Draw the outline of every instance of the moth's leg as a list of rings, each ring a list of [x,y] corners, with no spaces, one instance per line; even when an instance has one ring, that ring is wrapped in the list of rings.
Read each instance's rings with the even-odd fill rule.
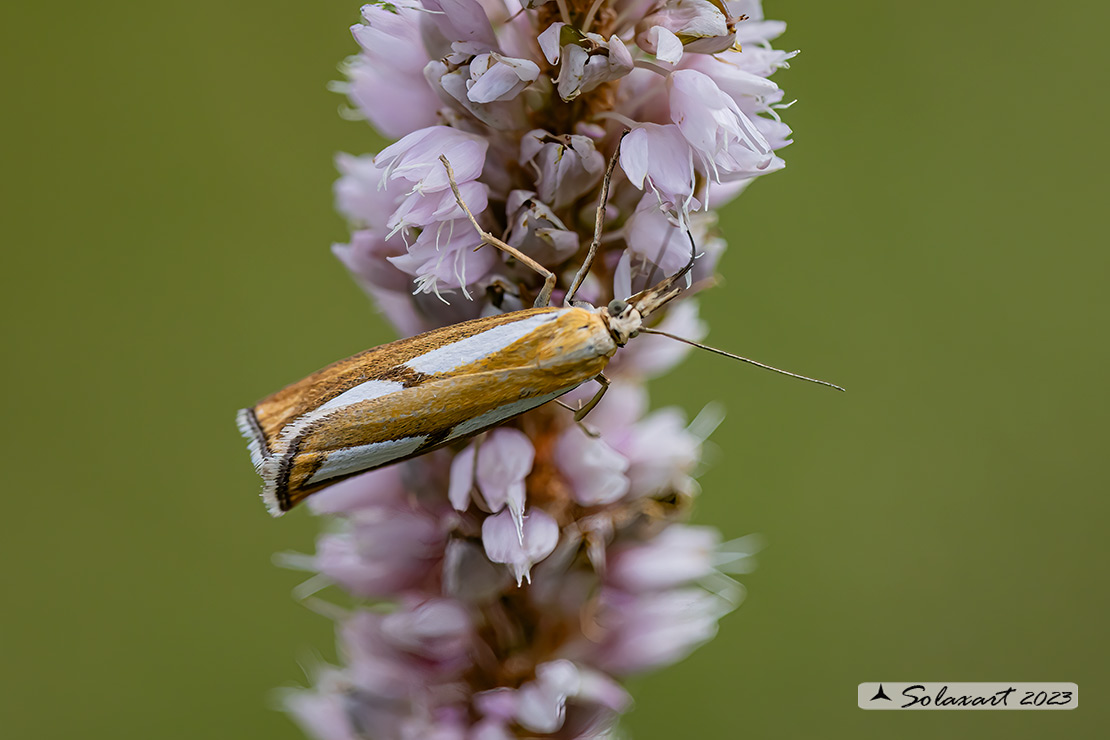
[[[480,227],[472,213],[462,198],[451,166],[445,155],[438,157],[445,167],[451,188],[459,205],[480,236],[482,243],[495,247],[510,255],[539,274],[544,277],[544,285],[534,303],[534,307],[543,307],[549,305],[556,278],[555,274],[541,265],[537,262],[517,249],[494,236]]]
[[[621,140],[630,132],[626,130],[622,134],[611,157],[603,179],[601,192],[595,215],[594,235],[587,254],[568,291],[564,301],[564,306],[571,306],[575,294],[591,268],[593,260],[600,245],[605,211],[607,203],[611,178],[619,157]]]
[[[477,436],[473,444],[474,452],[471,468],[471,496],[473,497],[475,491],[481,492],[478,486],[478,459],[481,446],[488,433],[483,432]],[[482,496],[484,500],[484,494]]]
[[[581,422],[584,417],[597,405],[607,390],[610,384],[609,380],[601,373],[600,373],[592,379],[598,382],[600,387],[597,393],[583,406],[575,412],[574,418],[576,422]]]
[[[576,419],[576,423],[583,432],[590,438],[600,438],[600,432],[590,427],[583,422]],[[577,409],[561,401],[556,400],[555,403],[573,413],[577,413],[581,407],[581,403]]]
[[[584,405],[580,401],[577,409],[559,400],[554,401],[559,405],[568,410],[574,413],[574,420],[578,425],[589,437],[594,438],[600,437],[600,433],[596,430],[590,428],[582,421],[585,417],[599,402],[604,395],[610,384],[609,380],[602,374],[600,373],[592,379],[597,381],[600,387],[596,394]]]

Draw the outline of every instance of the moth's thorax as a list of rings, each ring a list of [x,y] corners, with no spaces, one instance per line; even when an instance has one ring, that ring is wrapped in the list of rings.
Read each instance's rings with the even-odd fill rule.
[[[606,325],[616,344],[622,347],[639,332],[643,322],[640,312],[634,307],[622,301],[615,301],[608,306],[597,309],[598,314]]]

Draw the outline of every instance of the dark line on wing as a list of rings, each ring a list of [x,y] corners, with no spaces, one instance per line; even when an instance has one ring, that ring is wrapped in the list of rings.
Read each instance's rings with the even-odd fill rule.
[[[379,375],[376,379],[384,381],[400,382],[404,388],[411,388],[422,384],[434,376],[432,376],[415,370],[402,364],[390,368]]]
[[[288,488],[291,471],[293,457],[295,454],[295,448],[292,448],[282,456],[278,470],[275,476],[275,488],[274,493],[279,505],[280,511],[288,511],[292,506],[289,499]]]
[[[258,443],[263,459],[269,458],[273,454],[269,447],[267,439],[261,428],[253,407],[246,410],[247,417],[252,433]]]
[[[423,454],[423,452],[431,450],[437,446],[445,443],[454,427],[447,427],[449,428],[426,434],[427,438],[417,451],[417,454]]]

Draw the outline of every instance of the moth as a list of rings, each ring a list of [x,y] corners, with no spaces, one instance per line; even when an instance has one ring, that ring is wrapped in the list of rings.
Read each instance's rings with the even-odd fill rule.
[[[262,497],[272,515],[279,516],[313,493],[349,477],[413,457],[476,434],[555,399],[591,379],[600,382],[598,394],[574,413],[578,422],[598,403],[609,383],[602,372],[614,354],[642,331],[688,341],[644,326],[644,321],[682,291],[677,285],[692,269],[697,252],[691,236],[691,259],[681,271],[628,298],[599,308],[573,299],[600,245],[602,215],[616,158],[614,154],[604,176],[593,241],[561,307],[548,306],[556,276],[519,251],[481,229],[459,193],[449,162],[441,156],[457,201],[484,243],[503,250],[544,276],[545,281],[533,308],[463,322],[373,348],[335,363],[239,411],[237,421],[263,484]],[[707,347],[715,352],[781,372],[757,362]]]

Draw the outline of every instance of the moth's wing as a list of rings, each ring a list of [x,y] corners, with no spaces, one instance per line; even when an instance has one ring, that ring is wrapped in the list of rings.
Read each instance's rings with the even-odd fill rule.
[[[533,365],[476,372],[435,379],[390,395],[346,406],[331,413],[317,425],[307,427],[292,438],[283,437],[281,453],[266,460],[260,471],[264,480],[264,498],[283,512],[314,492],[353,475],[420,455],[446,444],[469,437],[555,399],[601,372],[571,374],[544,372]]]
[[[554,399],[601,372],[617,348],[601,319],[594,313],[579,308],[533,309],[464,323],[371,350],[335,364],[241,413],[240,424],[248,436],[253,432],[259,440],[257,466],[264,480],[263,496],[272,512],[286,511],[309,494],[352,475],[415,456],[452,441],[465,438]]]
[[[361,396],[372,398],[426,381],[430,374],[407,365],[420,357],[435,357],[435,352],[465,342],[492,330],[529,319],[537,314],[552,313],[558,309],[543,308],[524,310],[496,316],[477,319],[437,329],[370,349],[334,363],[263,399],[254,406],[240,411],[237,419],[241,432],[248,440],[256,467],[260,467],[262,461],[276,452],[278,439],[292,425],[302,418],[326,408],[328,404],[345,405]]]

